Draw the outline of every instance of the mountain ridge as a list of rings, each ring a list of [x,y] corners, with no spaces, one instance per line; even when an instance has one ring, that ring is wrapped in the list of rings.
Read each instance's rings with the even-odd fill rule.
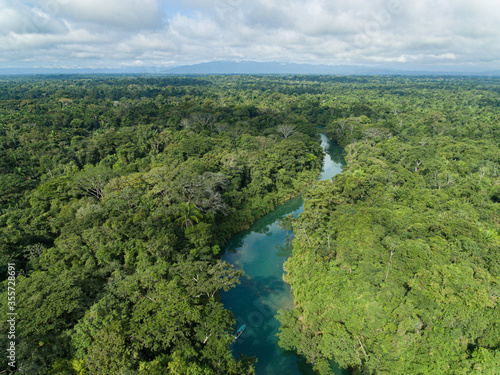
[[[476,76],[500,76],[500,70],[493,70],[477,71],[467,67],[441,67],[435,66],[423,68],[422,67],[404,68],[400,66],[390,65],[385,66],[379,65],[337,65],[286,63],[282,62],[232,61],[222,60],[188,65],[181,65],[169,68],[163,68],[152,66],[121,68],[70,68],[66,69],[58,68],[0,68],[0,75],[75,74],[142,74],[165,75],[285,75],[299,74],[304,75],[445,75]]]

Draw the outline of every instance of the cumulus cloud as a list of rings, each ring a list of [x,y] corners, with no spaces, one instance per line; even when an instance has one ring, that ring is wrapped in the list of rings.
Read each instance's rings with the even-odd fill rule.
[[[32,60],[50,65],[106,67],[123,66],[165,66],[223,59],[338,64],[426,64],[477,65],[481,67],[497,67],[500,59],[500,46],[497,41],[500,30],[500,3],[496,0],[443,0],[439,2],[432,0],[275,0],[138,0],[36,0],[29,1],[0,0],[0,66],[15,66],[16,62]]]
[[[95,23],[110,27],[117,27],[129,30],[147,29],[154,28],[161,26],[163,12],[160,1],[156,0],[74,0],[63,0],[60,6],[61,17],[66,17],[74,22],[80,22]],[[37,0],[42,3],[48,0]]]

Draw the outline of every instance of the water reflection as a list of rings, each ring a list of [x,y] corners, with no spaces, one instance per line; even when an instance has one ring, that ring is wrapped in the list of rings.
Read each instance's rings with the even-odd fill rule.
[[[314,374],[310,365],[295,353],[281,349],[278,345],[278,337],[279,323],[275,317],[278,309],[288,309],[293,307],[293,298],[289,286],[282,281],[283,263],[291,253],[290,234],[279,227],[278,221],[291,214],[296,217],[303,209],[302,197],[297,197],[278,207],[273,211],[255,222],[251,228],[235,236],[228,242],[226,249],[235,249],[235,251],[227,251],[224,259],[246,273],[239,286],[221,295],[223,305],[234,312],[238,327],[246,323],[247,329],[233,345],[233,352],[237,358],[240,353],[249,356],[255,356],[259,359],[255,366],[257,375],[277,374],[296,375]],[[342,149],[337,145],[329,142],[326,136],[321,135],[321,145],[327,151],[323,163],[323,169],[320,179],[327,180],[340,173],[345,163],[341,155]]]

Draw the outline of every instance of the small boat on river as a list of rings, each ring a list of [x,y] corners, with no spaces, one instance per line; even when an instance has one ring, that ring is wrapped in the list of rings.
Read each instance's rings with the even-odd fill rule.
[[[235,336],[234,338],[235,340],[238,339],[245,330],[246,328],[246,324],[243,324],[237,331]]]

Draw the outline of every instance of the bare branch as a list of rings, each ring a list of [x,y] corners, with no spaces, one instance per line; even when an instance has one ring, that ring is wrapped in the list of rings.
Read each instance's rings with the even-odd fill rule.
[[[280,134],[281,132],[281,137],[284,139],[286,139],[294,132],[295,128],[295,126],[290,124],[282,124],[277,127],[277,130]]]

